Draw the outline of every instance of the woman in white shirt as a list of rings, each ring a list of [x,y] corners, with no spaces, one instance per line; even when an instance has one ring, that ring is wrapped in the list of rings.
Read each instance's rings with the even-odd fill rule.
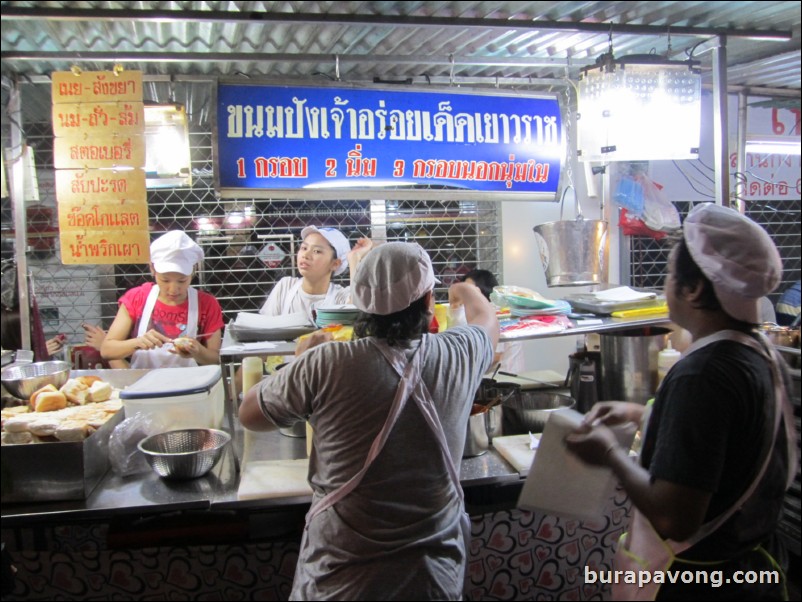
[[[326,227],[306,226],[301,233],[302,242],[297,255],[297,264],[300,277],[284,277],[276,285],[270,293],[259,313],[271,316],[302,312],[314,323],[313,311],[316,307],[350,303],[350,288],[331,282],[332,277],[340,275],[350,268],[351,277],[355,274],[356,268],[362,258],[373,246],[372,240],[365,238],[359,239],[352,250],[346,237],[338,230]]]

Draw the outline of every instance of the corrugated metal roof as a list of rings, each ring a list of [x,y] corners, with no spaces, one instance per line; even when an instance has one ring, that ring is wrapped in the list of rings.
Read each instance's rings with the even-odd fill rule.
[[[2,6],[2,72],[41,76],[76,65],[88,70],[110,69],[115,62],[151,75],[188,76],[230,76],[357,81],[383,80],[465,84],[506,85],[518,80],[547,87],[567,77],[577,80],[580,68],[591,64],[612,45],[615,56],[653,53],[675,60],[699,58],[709,84],[712,59],[693,48],[720,33],[727,34],[728,84],[800,91],[800,2],[719,2],[697,1],[661,2],[419,2],[4,2]],[[753,39],[760,33],[790,33],[788,41]]]

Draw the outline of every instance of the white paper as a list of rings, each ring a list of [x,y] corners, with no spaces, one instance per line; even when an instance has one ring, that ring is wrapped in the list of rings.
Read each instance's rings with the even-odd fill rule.
[[[527,510],[536,510],[551,514],[583,519],[597,517],[603,515],[616,486],[617,479],[609,468],[588,465],[567,450],[563,439],[581,424],[583,415],[573,410],[566,409],[553,412],[545,427],[518,502],[518,507]],[[623,447],[629,448],[634,437],[635,427],[614,428]]]
[[[656,293],[648,292],[638,292],[627,286],[623,286],[593,293],[594,297],[601,301],[618,302],[632,301],[646,299],[653,299],[657,297]]]
[[[276,348],[277,344],[271,342],[264,341],[260,342],[254,342],[236,343],[221,349],[221,351],[228,352],[251,351],[255,351],[268,350]]]
[[[299,312],[277,316],[269,316],[258,314],[243,312],[239,312],[234,323],[239,327],[260,330],[270,330],[286,328],[300,327],[309,325],[309,319],[305,313]]]

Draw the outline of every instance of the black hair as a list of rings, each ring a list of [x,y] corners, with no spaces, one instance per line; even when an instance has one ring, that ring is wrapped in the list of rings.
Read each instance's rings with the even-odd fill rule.
[[[674,277],[677,290],[687,288],[695,288],[700,282],[702,286],[701,293],[695,304],[695,308],[716,311],[723,311],[712,284],[699,267],[691,255],[684,237],[677,239],[675,247]]]
[[[460,282],[464,282],[470,278],[479,289],[488,301],[493,288],[500,284],[494,274],[488,270],[480,269],[474,269],[460,278]]]
[[[385,339],[390,346],[403,346],[406,341],[419,338],[428,331],[430,321],[429,308],[426,297],[422,297],[403,310],[387,315],[382,315],[360,312],[354,324],[354,333],[356,337],[361,338],[369,336]]]

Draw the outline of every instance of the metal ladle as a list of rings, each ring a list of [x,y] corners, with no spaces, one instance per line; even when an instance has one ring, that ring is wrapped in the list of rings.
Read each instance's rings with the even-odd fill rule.
[[[505,376],[516,378],[520,379],[550,387],[560,388],[560,385],[527,377],[504,371],[498,371],[498,374]]]

